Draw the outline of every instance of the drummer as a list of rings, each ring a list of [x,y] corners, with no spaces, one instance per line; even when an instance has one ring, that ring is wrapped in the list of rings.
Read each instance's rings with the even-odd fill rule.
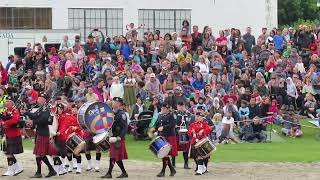
[[[206,112],[206,108],[203,106],[201,105],[197,107],[197,111],[201,113],[200,114],[204,117],[204,121],[208,123],[208,124],[211,129],[211,130],[208,136],[210,140],[212,140],[213,142],[212,131],[214,127],[214,125],[212,119],[207,115],[210,113]],[[206,158],[203,160],[206,168],[207,170],[208,168],[208,162],[210,158],[211,157],[207,158]],[[206,174],[208,172],[206,169]]]
[[[190,123],[194,122],[194,116],[186,111],[186,110],[184,102],[180,101],[177,105],[177,111],[174,112],[174,116],[176,120],[176,127],[177,143],[178,151],[182,151],[183,152],[184,162],[184,169],[190,169],[188,165],[188,154],[190,146],[190,143],[182,144],[180,143],[179,134],[179,130],[182,129],[188,129]],[[172,157],[172,164],[175,168],[175,157]]]
[[[163,136],[168,142],[171,146],[171,150],[169,154],[173,157],[177,157],[177,144],[175,128],[176,124],[175,120],[172,113],[170,113],[170,106],[165,101],[162,106],[161,111],[155,124],[155,129],[158,135]],[[170,170],[170,176],[174,176],[176,173],[176,171],[173,166],[170,160],[169,156],[162,158],[162,163],[163,163],[161,172],[156,176],[159,177],[164,177],[165,175],[165,170],[167,165],[169,166]]]
[[[63,124],[65,124],[66,118],[65,111],[65,107],[62,103],[58,103],[56,106],[56,114],[58,122],[58,126],[57,131],[55,138],[55,145],[57,149],[57,155],[61,157],[63,159],[66,157],[67,153],[66,140],[64,135],[60,134],[59,130],[60,130]],[[60,159],[61,158],[54,158],[54,165],[56,170],[60,177],[60,175],[63,175],[67,173],[67,172],[65,168]]]
[[[73,104],[71,107],[71,113],[65,113],[64,119],[64,120],[60,127],[59,125],[59,130],[57,134],[63,136],[63,139],[67,140],[69,136],[73,133],[75,133],[80,137],[82,138],[83,137],[83,133],[81,128],[78,122],[77,117],[78,106],[77,104]],[[67,158],[70,164],[71,164],[72,159],[72,155],[74,156],[77,162],[76,174],[81,174],[81,155],[79,154],[75,154],[68,148]],[[69,165],[68,172],[72,172],[72,167],[70,166]]]
[[[127,118],[126,112],[122,110],[124,103],[123,104],[123,99],[119,97],[114,97],[112,103],[112,108],[114,112],[114,121],[111,128],[112,135],[113,136],[109,138],[110,146],[110,154],[109,169],[107,173],[103,176],[100,178],[112,178],[112,172],[115,162],[118,165],[122,172],[122,174],[116,178],[125,178],[129,177],[124,167],[123,162],[122,160],[127,159],[128,159],[125,142],[125,136],[127,132],[128,127]]]
[[[204,163],[204,159],[198,155],[197,151],[195,149],[195,144],[200,140],[207,137],[209,134],[211,130],[210,126],[208,124],[204,119],[203,115],[199,112],[196,113],[195,121],[197,122],[192,123],[188,129],[188,134],[190,138],[191,136],[191,157],[193,157],[195,159],[197,167],[196,175],[201,175],[205,173],[206,171],[206,167]]]

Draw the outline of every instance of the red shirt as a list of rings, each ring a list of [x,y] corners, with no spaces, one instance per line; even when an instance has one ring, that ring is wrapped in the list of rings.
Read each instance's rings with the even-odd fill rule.
[[[58,120],[59,124],[59,131],[58,129],[59,134],[60,134],[58,138],[67,140],[70,134],[72,134],[74,131],[78,136],[83,137],[83,133],[81,128],[78,122],[77,118],[78,117],[73,115],[66,113],[60,115]],[[76,127],[76,130],[73,130],[73,127]]]
[[[78,67],[69,67],[67,70],[67,74],[71,74],[74,75],[76,73],[80,73],[80,68]]]
[[[210,134],[211,130],[211,129],[207,122],[196,122],[192,123],[189,127],[188,132],[189,137],[191,137],[191,144],[195,144],[196,143],[196,139],[201,140],[201,139],[206,137]],[[197,133],[196,134],[196,138],[193,137],[193,132]],[[201,135],[200,132],[202,129],[203,131],[203,132]]]
[[[21,136],[21,129],[19,128],[13,128],[9,127],[11,126],[18,123],[20,118],[20,115],[18,111],[14,109],[9,109],[4,112],[5,115],[10,114],[13,116],[8,120],[3,121],[4,131],[5,135],[10,138],[12,138],[16,137]]]

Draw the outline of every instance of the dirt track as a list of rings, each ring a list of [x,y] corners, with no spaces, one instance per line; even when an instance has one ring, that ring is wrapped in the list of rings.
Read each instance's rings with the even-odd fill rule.
[[[166,179],[200,179],[235,180],[320,180],[320,163],[305,164],[295,163],[260,163],[251,162],[247,163],[209,163],[209,174],[201,176],[195,176],[193,170],[185,170],[181,168],[183,164],[178,164],[176,176],[174,178],[170,177],[166,177]],[[128,160],[124,162],[129,175],[129,179],[162,179],[154,177],[159,172],[161,164],[160,162],[146,162],[140,161]],[[36,166],[34,158],[31,151],[27,151],[21,155],[17,156],[17,160],[21,162],[25,170],[23,173],[16,177],[0,177],[0,179],[27,179],[34,174]],[[52,179],[60,179],[64,180],[71,179],[83,180],[92,179],[100,179],[100,176],[104,175],[108,165],[108,161],[106,157],[103,157],[101,165],[101,172],[98,173],[94,172],[84,172],[80,175],[76,175],[75,173],[69,174],[59,177],[55,177]],[[0,169],[0,173],[2,174],[6,171],[7,165],[5,156],[1,153]],[[113,175],[115,177],[120,174],[119,168],[115,167]],[[87,163],[83,156],[83,171],[85,170]],[[43,164],[43,174],[47,174],[47,169]],[[167,174],[169,174],[169,170],[167,168]],[[193,162],[190,166],[194,167]]]

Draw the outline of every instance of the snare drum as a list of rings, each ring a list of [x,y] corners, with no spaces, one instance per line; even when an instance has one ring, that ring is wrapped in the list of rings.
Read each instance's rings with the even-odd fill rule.
[[[212,141],[207,137],[208,138],[204,138],[198,141],[195,145],[195,151],[197,151],[197,153],[200,157],[205,158],[209,157],[212,152],[216,150],[216,148]]]
[[[93,142],[100,150],[105,151],[109,150],[110,146],[108,134],[108,132],[104,132],[106,133],[98,134],[97,135],[93,137]]]
[[[152,141],[149,146],[149,148],[158,158],[162,158],[166,157],[169,153],[171,149],[171,146],[164,137],[159,136],[157,137],[153,140]]]
[[[84,151],[85,145],[86,144],[84,140],[75,133],[71,133],[73,134],[70,134],[66,142],[66,146],[76,155],[80,154],[80,153],[83,149]]]
[[[189,138],[187,132],[189,131],[186,129],[180,129],[178,132],[179,140],[179,144],[188,144],[189,142]]]

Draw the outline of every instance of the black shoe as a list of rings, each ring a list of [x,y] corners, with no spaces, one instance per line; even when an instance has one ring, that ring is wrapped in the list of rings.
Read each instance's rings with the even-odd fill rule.
[[[176,174],[176,170],[173,169],[170,173],[170,176],[174,176]]]
[[[101,178],[112,178],[112,175],[107,173],[107,175],[106,173],[103,177],[102,175]]]
[[[128,174],[127,173],[123,173],[119,176],[115,178],[128,178]]]
[[[156,176],[159,177],[164,177],[165,176],[165,172],[161,172]]]
[[[53,177],[51,176],[56,176],[57,174],[58,173],[54,170],[50,170],[52,171],[49,171],[48,175],[44,177],[46,178]]]
[[[32,176],[29,178],[42,178],[42,174],[37,172]]]
[[[194,175],[203,175],[201,173],[197,173]]]
[[[186,162],[184,165],[184,169],[191,169]]]

